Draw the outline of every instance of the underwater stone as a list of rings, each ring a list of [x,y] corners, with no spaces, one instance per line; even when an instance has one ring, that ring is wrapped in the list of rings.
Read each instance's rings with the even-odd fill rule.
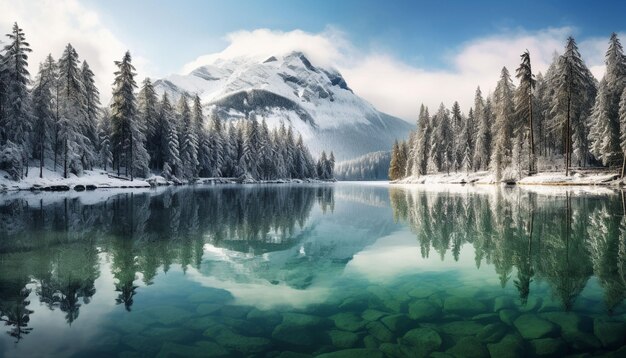
[[[439,307],[428,301],[424,300],[419,300],[413,302],[409,304],[409,317],[412,319],[422,321],[427,321],[432,320],[436,318],[440,315],[440,311]]]
[[[221,308],[221,306],[217,304],[204,303],[199,305],[196,309],[196,313],[200,315],[209,315],[217,311]]]
[[[444,312],[452,314],[467,315],[473,315],[483,313],[487,310],[486,306],[481,302],[471,298],[461,297],[456,297],[452,296],[445,299],[443,307]]]
[[[168,342],[164,343],[157,357],[159,358],[172,357],[228,357],[230,353],[229,351],[212,342],[200,341],[202,342],[197,342],[195,346],[184,345]]]
[[[220,308],[220,314],[223,316],[234,318],[242,318],[246,317],[251,308],[243,306],[235,305],[226,305]]]
[[[319,358],[382,358],[384,357],[383,353],[375,349],[359,348],[352,349],[342,350],[334,352],[323,354],[316,356]]]
[[[426,287],[413,288],[408,292],[408,296],[416,298],[421,299],[427,298],[440,291],[434,287],[430,287],[426,286]]]
[[[500,296],[495,298],[494,303],[494,312],[497,312],[503,309],[510,309],[515,308],[515,304],[513,298],[509,296]]]
[[[487,344],[487,347],[491,356],[493,357],[512,358],[516,358],[525,356],[523,341],[519,336],[511,334],[504,336],[498,343]]]
[[[332,343],[334,347],[341,348],[350,348],[354,347],[360,337],[356,333],[338,330],[332,330],[328,332],[328,333]]]
[[[246,317],[247,320],[252,321],[260,322],[264,324],[274,326],[278,324],[282,321],[282,316],[278,312],[271,310],[261,310],[254,308],[249,311]]]
[[[382,343],[379,348],[380,351],[384,353],[387,357],[398,358],[403,358],[409,356],[407,349],[397,344],[389,343]]]
[[[394,335],[383,323],[376,321],[367,324],[366,327],[369,333],[375,338],[379,341],[384,342],[392,342]]]
[[[230,330],[223,330],[214,337],[215,341],[222,346],[230,349],[239,351],[245,354],[256,353],[262,352],[266,350],[271,346],[271,342],[267,338],[257,337],[249,337],[238,334]]]
[[[189,301],[195,303],[214,303],[212,304],[220,303],[224,303],[234,299],[231,293],[225,290],[205,287],[203,287],[201,291],[195,292],[189,295],[188,298]]]
[[[368,307],[369,305],[367,298],[361,297],[349,297],[343,301],[338,307],[340,310],[347,311],[362,311]]]
[[[378,349],[380,343],[376,338],[371,335],[366,335],[368,336],[364,337],[363,342],[365,347],[371,349]]]
[[[544,338],[542,339],[531,340],[530,344],[535,355],[539,357],[560,357],[564,355],[566,349],[566,345],[561,339],[551,338]]]
[[[333,315],[329,318],[334,322],[336,327],[342,330],[355,332],[361,330],[365,326],[367,322],[360,317],[354,313],[350,312],[344,312]]]
[[[456,345],[449,349],[447,352],[457,357],[470,358],[481,358],[490,356],[488,349],[475,337],[464,337],[458,341]]]
[[[504,324],[499,322],[497,323],[493,323],[486,326],[477,334],[477,338],[486,343],[494,343],[500,341],[506,334],[509,327]]]
[[[594,319],[594,332],[595,336],[599,339],[603,346],[609,348],[616,348],[624,344],[624,340],[626,336],[626,324],[623,322],[608,321],[601,319]]]
[[[428,355],[429,353],[440,349],[442,344],[442,339],[438,332],[430,328],[416,328],[409,331],[398,341],[404,345],[414,346],[413,350],[422,355]]]
[[[500,320],[504,323],[509,325],[513,325],[514,320],[520,315],[517,311],[510,309],[504,309],[499,312],[499,314]]]
[[[483,329],[482,325],[474,321],[456,321],[454,322],[450,322],[439,326],[439,330],[444,333],[449,334],[455,336],[465,336],[474,335],[479,332]]]
[[[382,323],[393,332],[397,334],[402,334],[411,328],[412,328],[418,325],[407,316],[403,314],[395,314],[397,315],[392,315],[384,317],[381,320]]]
[[[193,313],[174,306],[167,306],[163,305],[159,306],[150,307],[138,312],[137,311],[138,315],[147,315],[151,316],[158,322],[164,325],[170,325],[183,322],[187,320],[194,315]]]
[[[312,357],[312,355],[301,353],[294,352],[288,351],[284,351],[282,352],[275,357],[278,358],[307,358]]]
[[[366,309],[362,314],[361,316],[364,320],[369,321],[375,321],[388,314],[388,313],[373,309]]]
[[[527,302],[523,305],[519,306],[519,311],[522,312],[529,313],[527,312],[532,312],[537,310],[541,307],[542,303],[543,302],[541,298],[534,296],[529,298],[528,298]]]
[[[563,332],[562,335],[563,339],[575,350],[595,350],[603,346],[602,344],[595,335],[589,333],[579,332]]]
[[[485,313],[483,314],[476,315],[471,318],[471,319],[478,322],[485,323],[490,323],[495,322],[500,320],[498,314],[494,313]]]
[[[562,333],[582,333],[583,323],[581,316],[575,313],[571,312],[547,312],[539,315],[540,317],[548,320],[554,323],[560,327]]]
[[[551,322],[533,314],[524,314],[517,318],[514,322],[515,326],[523,338],[528,339],[535,339],[547,337],[556,334],[558,331],[558,327]]]

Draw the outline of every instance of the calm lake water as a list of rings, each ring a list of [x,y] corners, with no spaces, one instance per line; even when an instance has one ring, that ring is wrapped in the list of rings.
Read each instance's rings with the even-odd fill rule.
[[[626,226],[623,193],[606,189],[551,189],[533,188],[388,186],[383,184],[341,183],[321,185],[210,186],[123,192],[0,194],[0,353],[1,357],[149,357],[304,357],[325,354],[329,357],[446,357],[564,356],[584,353],[626,356]]]

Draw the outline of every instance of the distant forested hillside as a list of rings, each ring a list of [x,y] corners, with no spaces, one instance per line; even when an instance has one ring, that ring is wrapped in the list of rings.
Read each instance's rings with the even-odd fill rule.
[[[335,178],[338,180],[357,181],[364,180],[387,180],[391,154],[387,151],[379,151],[366,154],[357,158],[350,160],[337,163],[335,169]]]

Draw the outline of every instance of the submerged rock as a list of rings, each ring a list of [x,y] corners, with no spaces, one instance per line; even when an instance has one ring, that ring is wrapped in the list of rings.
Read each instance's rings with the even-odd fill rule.
[[[552,338],[544,338],[542,339],[531,340],[530,343],[533,352],[536,356],[541,357],[559,357],[563,356],[566,350],[566,346],[564,342],[560,339]]]
[[[535,339],[542,338],[554,335],[558,332],[558,327],[549,321],[542,318],[534,314],[524,314],[519,317],[514,321],[514,325],[522,336],[526,339]]]
[[[471,358],[481,358],[490,356],[488,349],[476,337],[464,337],[458,341],[456,345],[446,351],[456,357]]]
[[[214,336],[215,341],[222,346],[234,350],[239,351],[245,354],[258,353],[265,351],[272,345],[269,339],[260,337],[249,337],[238,334],[230,330],[226,329]]]
[[[409,317],[414,320],[423,321],[428,321],[432,320],[436,318],[440,315],[441,311],[439,307],[429,301],[423,300],[418,300],[409,304],[408,312],[409,310]]]
[[[469,315],[475,315],[480,313],[484,313],[487,309],[485,305],[481,302],[471,298],[463,297],[457,297],[453,296],[445,299],[443,306],[444,312],[448,314]]]
[[[514,320],[520,315],[517,311],[510,309],[501,309],[499,313],[499,317],[502,322],[508,325],[513,325]]]
[[[343,312],[334,315],[329,318],[334,322],[334,323],[337,328],[341,330],[354,332],[363,329],[368,322],[364,320],[356,314],[351,312]]]
[[[196,309],[196,313],[200,315],[209,315],[216,312],[217,311],[221,308],[221,305],[208,303],[204,303],[199,305]]]
[[[493,323],[486,326],[477,334],[477,338],[486,343],[494,343],[499,341],[506,335],[508,330],[508,326],[502,323],[498,322],[499,323]]]
[[[367,330],[370,334],[372,336],[381,342],[390,342],[394,339],[394,335],[383,323],[376,321],[367,324],[366,327]]]
[[[180,323],[185,321],[192,317],[193,313],[177,307],[173,306],[161,305],[163,306],[153,306],[137,312],[140,315],[145,315],[153,317],[156,321],[164,325],[170,325]]]
[[[616,348],[624,344],[624,341],[626,337],[626,323],[622,322],[609,321],[601,319],[594,319],[594,332],[595,336],[599,339],[603,346],[607,348]]]
[[[442,345],[442,339],[438,332],[430,328],[422,327],[424,328],[416,328],[409,331],[401,338],[398,340],[402,345],[411,346],[411,350],[416,351],[420,355],[425,356],[432,352],[440,349]]]
[[[323,354],[316,356],[319,358],[382,358],[384,357],[383,353],[375,349],[359,348],[352,349],[342,350],[334,352]]]
[[[498,312],[503,309],[512,309],[516,307],[513,298],[510,296],[500,296],[495,298],[494,303],[494,312]]]
[[[475,335],[482,330],[483,326],[475,321],[456,321],[454,322],[450,322],[439,326],[439,330],[444,333],[455,336],[466,336]]]
[[[440,290],[434,287],[426,286],[424,287],[418,287],[411,289],[408,293],[409,296],[415,298],[422,299],[427,298],[440,291]]]
[[[407,316],[403,314],[396,314],[388,316],[382,318],[381,321],[388,329],[397,334],[402,334],[411,328],[412,328],[418,325]]]
[[[525,355],[524,346],[522,338],[516,335],[510,334],[504,337],[497,343],[488,344],[487,347],[491,357],[513,358],[524,357]]]
[[[375,321],[388,314],[388,313],[373,309],[366,309],[362,314],[361,316],[364,320],[369,321]]]
[[[172,357],[227,357],[231,354],[229,351],[223,348],[214,342],[201,341],[196,343],[194,346],[184,345],[168,342],[164,343],[157,357],[161,358]]]
[[[332,330],[328,332],[331,341],[334,346],[338,348],[350,348],[354,347],[359,339],[358,335],[352,332],[337,330]]]

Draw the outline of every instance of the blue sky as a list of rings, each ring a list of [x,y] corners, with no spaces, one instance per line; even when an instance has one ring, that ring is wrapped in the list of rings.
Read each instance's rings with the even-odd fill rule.
[[[608,37],[611,32],[623,30],[626,4],[614,1],[603,6],[587,1],[393,1],[372,0],[312,1],[262,0],[196,1],[126,1],[122,0],[104,1],[88,0],[88,4],[97,9],[103,20],[114,33],[134,47],[140,48],[151,58],[162,57],[158,66],[171,71],[190,59],[209,52],[218,52],[226,46],[225,35],[238,30],[253,30],[259,28],[288,31],[298,29],[318,34],[330,25],[345,33],[348,39],[359,48],[388,52],[406,62],[427,68],[445,68],[444,55],[466,41],[504,31],[519,29],[534,31],[552,27],[576,27],[575,35]],[[167,49],[169,56],[162,56]],[[523,11],[518,9],[523,3]]]
[[[208,63],[219,57],[225,59],[236,56],[277,54],[290,50],[304,51],[317,65],[332,66],[340,70],[353,90],[381,110],[411,121],[415,119],[421,102],[435,108],[442,102],[449,106],[457,99],[466,111],[471,104],[474,92],[479,84],[486,94],[494,88],[502,66],[507,66],[512,74],[519,63],[519,55],[526,49],[530,50],[535,71],[546,71],[556,50],[561,52],[566,36],[575,35],[586,63],[599,79],[604,73],[604,54],[609,36],[614,31],[626,38],[626,3],[614,1],[527,1],[516,3],[509,1],[476,1],[308,0],[189,0],[185,1],[145,0],[36,0],[28,1],[0,0],[0,31],[8,31],[15,20],[22,26],[34,50],[30,57],[32,73],[36,72],[37,65],[49,52],[57,59],[65,45],[70,41],[81,57],[89,62],[95,74],[104,102],[108,101],[116,61],[128,49],[133,54],[140,80],[144,77],[160,78],[173,73],[181,73]]]

